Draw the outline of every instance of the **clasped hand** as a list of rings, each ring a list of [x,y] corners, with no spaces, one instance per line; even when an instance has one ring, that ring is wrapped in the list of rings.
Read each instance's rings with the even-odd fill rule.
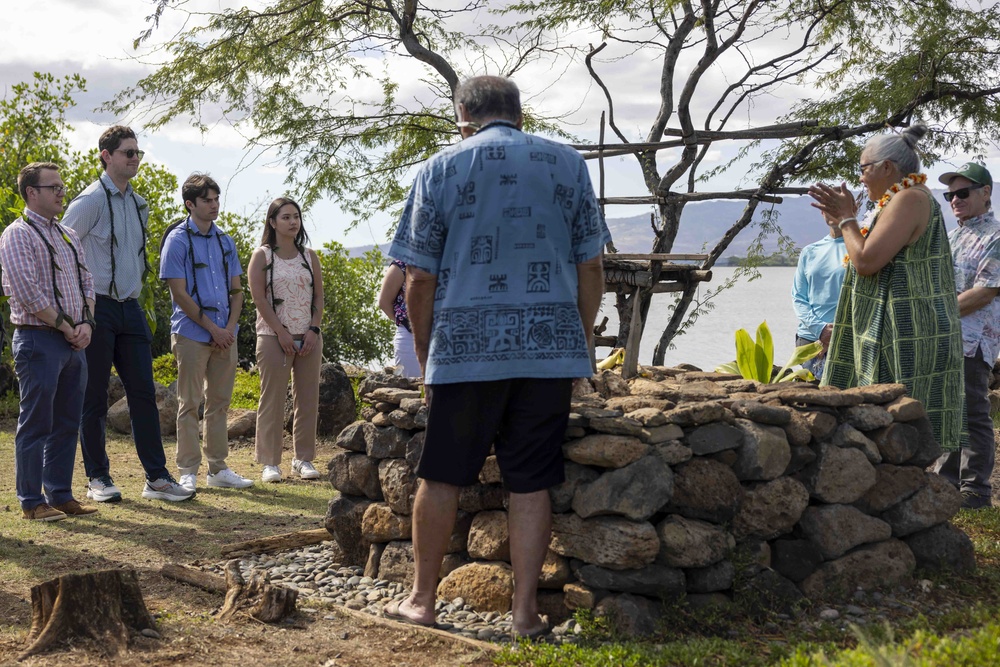
[[[216,347],[222,350],[228,349],[235,341],[235,334],[227,328],[215,326],[211,331],[212,340],[211,344]]]
[[[842,183],[839,187],[832,187],[824,183],[817,183],[809,188],[808,193],[815,201],[811,205],[822,212],[828,225],[833,226],[846,218],[854,217],[856,213],[856,201],[854,196],[847,187],[846,183]]]
[[[64,337],[74,350],[78,351],[83,350],[88,346],[91,341],[92,333],[92,329],[90,323],[82,323],[74,326],[72,330],[68,333],[64,332]]]

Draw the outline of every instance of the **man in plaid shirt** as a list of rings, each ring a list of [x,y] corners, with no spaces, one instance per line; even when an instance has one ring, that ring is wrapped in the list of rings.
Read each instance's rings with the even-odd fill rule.
[[[95,507],[81,505],[72,495],[72,479],[87,370],[85,351],[93,332],[94,289],[92,275],[87,269],[77,234],[59,224],[56,218],[63,210],[64,185],[55,163],[30,163],[19,172],[18,187],[26,206],[23,216],[10,224],[0,236],[0,261],[4,293],[10,296],[11,321],[15,328],[11,348],[20,391],[20,409],[15,439],[16,493],[26,520],[51,521],[97,512]]]

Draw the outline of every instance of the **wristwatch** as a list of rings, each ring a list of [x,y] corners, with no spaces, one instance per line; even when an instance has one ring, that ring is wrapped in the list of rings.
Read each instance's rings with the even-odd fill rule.
[[[316,334],[316,335],[320,335],[321,333],[319,327],[315,326],[310,326],[309,325],[308,330]]]

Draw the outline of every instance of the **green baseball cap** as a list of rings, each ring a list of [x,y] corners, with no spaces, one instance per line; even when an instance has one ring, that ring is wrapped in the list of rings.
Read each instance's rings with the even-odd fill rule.
[[[983,165],[973,162],[969,162],[962,165],[957,171],[944,173],[939,177],[939,181],[943,184],[950,185],[951,180],[957,177],[963,177],[975,183],[992,187],[993,181],[990,173]]]

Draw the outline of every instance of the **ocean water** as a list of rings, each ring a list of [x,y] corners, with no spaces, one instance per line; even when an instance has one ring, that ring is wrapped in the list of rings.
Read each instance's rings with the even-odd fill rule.
[[[781,367],[794,350],[797,319],[792,305],[791,290],[795,267],[766,267],[759,269],[760,277],[751,281],[742,278],[734,287],[723,291],[711,300],[715,308],[700,315],[692,327],[673,341],[674,348],[666,352],[665,365],[689,363],[705,370],[712,370],[715,366],[735,359],[735,331],[743,327],[753,338],[759,324],[766,320],[774,341],[774,363]],[[656,294],[653,298],[640,346],[639,364],[651,364],[654,349],[673,312],[674,294]],[[735,273],[735,267],[718,267],[713,269],[713,280],[709,283],[703,283],[696,298],[702,298]],[[598,322],[605,316],[609,319],[605,335],[617,333],[618,327],[613,293],[605,296]],[[608,347],[597,348],[597,359],[602,359],[611,351]]]

